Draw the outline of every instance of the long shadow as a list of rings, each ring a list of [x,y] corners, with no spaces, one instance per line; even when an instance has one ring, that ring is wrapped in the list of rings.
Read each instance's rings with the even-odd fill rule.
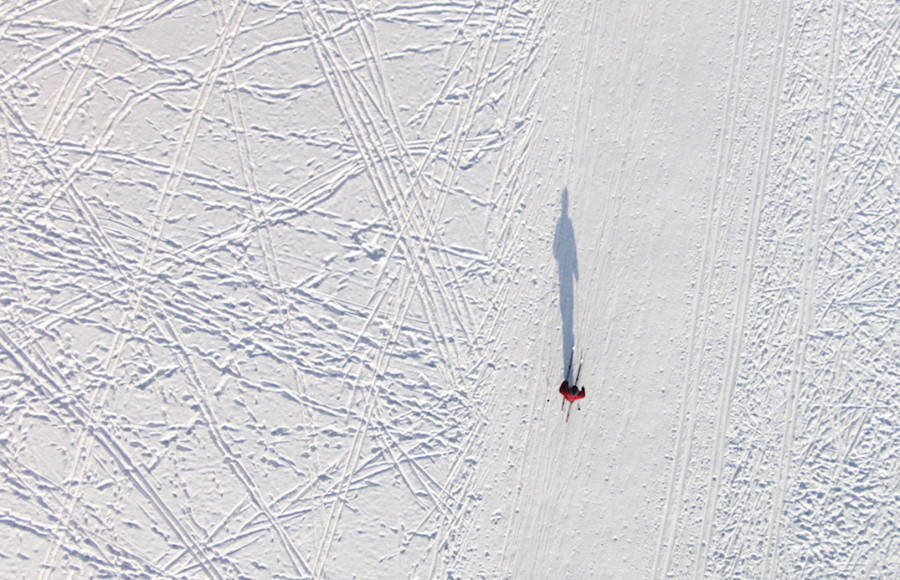
[[[568,191],[565,187],[562,192],[560,217],[557,223],[554,241],[554,256],[558,264],[560,304],[563,338],[562,347],[563,369],[567,365],[570,353],[574,345],[574,285],[578,277],[577,251],[573,225],[568,213]]]

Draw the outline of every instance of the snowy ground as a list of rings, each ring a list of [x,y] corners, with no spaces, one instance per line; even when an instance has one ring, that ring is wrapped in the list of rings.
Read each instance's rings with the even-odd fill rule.
[[[900,403],[898,304],[900,176],[900,5],[895,1],[674,2],[513,0],[370,1],[8,0],[0,4],[0,575],[4,578],[162,577],[263,578],[423,578],[896,577],[900,572]],[[557,389],[571,345],[584,354],[585,399],[566,424]]]

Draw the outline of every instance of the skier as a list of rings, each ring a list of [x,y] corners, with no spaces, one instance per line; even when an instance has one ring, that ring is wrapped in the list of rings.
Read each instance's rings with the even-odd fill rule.
[[[567,401],[571,403],[583,398],[587,395],[583,386],[579,388],[576,384],[568,384],[568,380],[564,380],[560,386],[559,391]]]
[[[575,380],[570,384],[568,378],[570,376],[574,354],[574,346],[570,359],[569,366],[566,373],[566,377],[562,382],[559,388],[559,392],[564,398],[562,405],[564,407],[567,400],[570,404],[566,417],[567,422],[571,411],[572,404],[586,396],[585,388],[577,385],[580,376],[582,360],[579,364],[576,374]]]

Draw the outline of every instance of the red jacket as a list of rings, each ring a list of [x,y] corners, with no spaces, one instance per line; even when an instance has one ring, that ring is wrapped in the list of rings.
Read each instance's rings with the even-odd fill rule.
[[[567,401],[572,402],[586,397],[585,387],[581,387],[577,393],[573,395],[570,387],[568,381],[564,380],[559,389],[559,391]]]

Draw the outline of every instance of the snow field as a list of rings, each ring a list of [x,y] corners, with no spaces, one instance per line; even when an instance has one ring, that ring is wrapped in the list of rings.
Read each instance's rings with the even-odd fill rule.
[[[1,577],[428,578],[895,577],[898,573],[898,268],[897,208],[900,5],[893,1],[673,3],[514,1],[357,2],[353,0],[22,2],[0,5],[0,473]],[[589,395],[565,423],[557,390],[571,346],[584,355],[582,379]]]

